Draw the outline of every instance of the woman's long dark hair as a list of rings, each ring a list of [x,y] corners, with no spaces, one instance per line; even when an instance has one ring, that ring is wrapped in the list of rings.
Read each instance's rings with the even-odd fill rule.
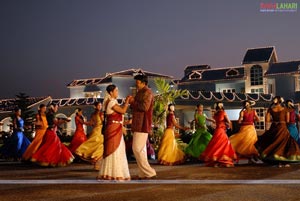
[[[109,95],[111,91],[112,92],[116,87],[116,85],[112,84],[111,84],[107,86],[106,89],[106,90]]]

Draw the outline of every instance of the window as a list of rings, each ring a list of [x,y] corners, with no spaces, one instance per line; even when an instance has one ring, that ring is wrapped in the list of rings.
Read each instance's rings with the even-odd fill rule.
[[[255,109],[258,116],[260,120],[258,121],[260,122],[255,122],[255,128],[258,130],[264,130],[265,128],[265,109],[263,108],[253,108]]]
[[[101,96],[101,91],[97,92],[85,92],[85,97],[88,98],[100,98]]]
[[[233,93],[237,91],[233,88],[225,88],[227,89],[223,89],[223,93]]]
[[[262,67],[258,65],[255,65],[251,67],[250,72],[250,77],[251,85],[253,86],[258,85],[262,85],[263,83],[263,74]]]
[[[253,88],[255,89],[251,89],[251,93],[263,93],[263,88]]]

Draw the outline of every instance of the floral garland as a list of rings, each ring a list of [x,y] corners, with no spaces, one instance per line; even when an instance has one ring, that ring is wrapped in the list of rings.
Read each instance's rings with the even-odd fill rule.
[[[72,99],[70,100],[69,100],[67,105],[70,106],[74,105],[76,101],[76,99]]]
[[[59,102],[59,106],[63,106],[67,105],[67,104],[69,100],[65,99],[60,99]]]
[[[227,97],[223,92],[207,92],[198,91],[198,96],[195,96],[195,92],[188,91],[188,93],[187,94],[180,97],[181,99],[186,100],[191,98],[195,100],[203,99],[207,101],[215,100],[218,101],[223,101],[225,100],[229,102],[238,101],[250,100],[255,101],[259,101],[260,99],[264,101],[272,101],[273,97],[274,98],[272,94],[268,99],[267,96],[269,95],[265,94],[238,94],[234,92],[232,93],[228,93]],[[245,97],[244,99],[238,95],[244,95]],[[232,95],[232,98],[228,96]],[[206,93],[206,97],[204,94]],[[209,95],[208,97],[207,95],[208,93]]]
[[[243,101],[246,100],[246,94],[241,94],[237,95],[239,94],[234,93],[234,95],[239,101]],[[245,96],[245,99],[240,98],[239,95],[243,95]]]
[[[229,93],[206,91],[197,91],[199,92],[192,91],[188,91],[187,95],[182,95],[180,98],[184,100],[192,99],[196,100],[203,99],[207,101],[211,101],[212,100],[220,102],[223,101],[231,102],[236,101],[242,101],[246,100],[257,101],[261,100],[266,101],[272,101],[273,97],[273,95],[263,94],[238,94],[234,92],[233,93]],[[100,101],[100,99],[98,98],[79,98],[77,99],[71,98],[69,99],[54,99],[50,102],[55,102],[60,106],[85,105],[83,104],[89,105],[93,105],[96,101]],[[125,100],[126,99],[121,99],[121,104],[123,104]],[[243,96],[245,97],[241,97],[241,95]]]
[[[211,95],[213,95],[212,92],[207,93],[211,96],[207,97],[202,93],[204,92],[199,92],[200,95],[201,93],[202,98],[206,100],[211,100],[213,96]]]
[[[213,91],[212,93],[211,91],[212,95],[213,98],[214,96],[215,100],[219,101],[223,101],[224,100],[224,96],[222,94],[224,93],[220,92],[221,97],[219,98],[217,98],[217,96],[213,94]],[[217,94],[217,93],[216,92],[216,94]]]
[[[255,95],[257,96],[257,98],[251,97],[248,93],[247,96],[250,100],[257,101],[258,101],[260,97],[259,94],[252,94]]]
[[[54,99],[48,104],[52,103],[56,103],[59,107],[67,106],[71,106],[76,105],[76,106],[85,105],[92,105],[96,102],[101,100],[98,98],[70,98],[68,99]]]
[[[229,102],[233,102],[235,99],[235,94],[232,93],[228,93],[228,95],[231,94],[232,95],[232,99],[228,98],[225,94],[221,92],[222,93],[222,97],[223,95],[225,99]]]

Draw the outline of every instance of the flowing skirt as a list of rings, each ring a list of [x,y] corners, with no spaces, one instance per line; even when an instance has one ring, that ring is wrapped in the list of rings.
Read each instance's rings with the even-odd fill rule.
[[[121,141],[118,148],[111,154],[104,158],[101,165],[97,179],[113,180],[130,180],[130,176],[127,159],[126,154],[125,142],[123,137],[122,135],[121,140]]]
[[[212,137],[212,135],[205,129],[197,129],[195,133],[193,135],[191,140],[185,150],[185,153],[193,157],[198,158],[205,149],[207,146]]]
[[[290,135],[297,141],[295,142],[299,142],[299,137],[298,130],[296,124],[288,124],[288,128]]]
[[[48,129],[47,129],[42,142],[39,148],[32,156],[31,161],[37,163],[42,166],[54,166],[52,167],[59,166],[65,166],[69,164],[73,161],[74,158],[72,154],[64,144],[62,143],[57,135],[54,130]]]
[[[36,132],[36,134],[33,140],[26,150],[22,157],[24,161],[25,160],[29,160],[36,151],[37,151],[43,140],[44,134],[45,136],[46,129],[37,129]]]
[[[185,160],[185,154],[182,150],[175,137],[174,130],[170,128],[167,128],[163,136],[159,150],[158,155],[158,160],[160,164],[167,165],[171,165],[182,164]]]
[[[94,164],[101,159],[102,159],[104,150],[104,144],[103,146],[104,140],[104,138],[101,132],[102,128],[102,126],[98,126],[98,127],[93,128],[89,138],[78,147],[75,152],[80,158],[86,161],[90,162]]]
[[[270,129],[266,131],[263,135],[259,136],[257,143],[255,145],[257,148],[263,160],[267,162],[281,162],[279,161],[288,162],[299,162],[300,160],[300,150],[298,144],[290,134],[287,128],[285,123],[273,123],[270,128]]]
[[[229,140],[224,128],[220,127],[221,128],[216,128],[212,138],[204,151],[200,156],[200,159],[204,161],[206,164],[206,166],[217,166],[232,167],[234,166],[233,162],[236,158],[236,155],[234,150]]]
[[[7,140],[1,149],[2,155],[2,156],[6,158],[10,158],[19,160],[30,144],[30,142],[28,138],[20,131],[16,132],[14,132],[11,137]]]
[[[255,146],[255,144],[257,141],[257,134],[254,126],[252,125],[243,125],[242,127],[241,125],[239,132],[230,136],[229,140],[233,148],[240,158],[249,158],[256,157],[259,155],[257,150]]]
[[[76,149],[84,142],[87,140],[86,133],[85,135],[84,131],[80,130],[76,130],[73,137],[71,142],[69,146],[68,145],[69,150],[73,153],[75,153]]]

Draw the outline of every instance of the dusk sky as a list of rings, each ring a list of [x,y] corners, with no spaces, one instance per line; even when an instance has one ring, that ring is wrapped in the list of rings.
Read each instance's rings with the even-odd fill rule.
[[[49,95],[55,98],[69,98],[69,91],[66,86],[70,82],[75,79],[102,77],[108,72],[114,72],[134,68],[141,68],[145,70],[169,75],[180,80],[183,76],[184,69],[187,65],[208,64],[213,68],[240,66],[247,48],[275,46],[279,61],[300,60],[300,1],[293,1],[221,0],[217,1],[211,0],[204,1],[198,0],[0,0],[0,64],[1,68],[0,79],[1,88],[0,99],[14,98],[19,92],[23,92],[30,96],[45,96]],[[260,12],[260,4],[265,2],[269,3],[284,2],[297,2],[298,8],[297,12]]]

